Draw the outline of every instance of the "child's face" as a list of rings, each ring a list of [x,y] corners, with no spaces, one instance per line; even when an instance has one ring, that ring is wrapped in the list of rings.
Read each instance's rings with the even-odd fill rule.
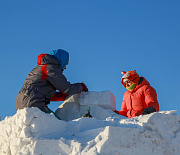
[[[130,87],[133,83],[132,82],[128,80],[128,81],[125,82],[125,86],[128,87]]]

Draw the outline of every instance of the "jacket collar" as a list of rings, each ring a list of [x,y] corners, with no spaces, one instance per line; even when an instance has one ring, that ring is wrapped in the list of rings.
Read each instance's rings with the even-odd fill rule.
[[[60,65],[59,61],[54,57],[48,54],[45,54],[44,53],[40,54],[37,58],[37,63],[38,65],[51,64],[55,64]]]
[[[140,88],[145,85],[150,85],[150,84],[144,77],[140,77],[141,80],[140,81],[141,83],[137,85],[132,91],[130,91],[128,92],[132,93],[136,91]],[[143,82],[141,82],[141,81],[142,81]]]

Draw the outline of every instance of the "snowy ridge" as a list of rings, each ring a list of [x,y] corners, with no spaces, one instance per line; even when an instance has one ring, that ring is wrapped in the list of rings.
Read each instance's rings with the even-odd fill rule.
[[[177,111],[164,111],[143,116],[141,116],[129,119],[112,112],[112,115],[104,120],[99,120],[96,118],[81,118],[66,122],[61,120],[56,119],[53,115],[44,113],[36,108],[26,108],[22,110],[18,110],[14,116],[6,117],[4,121],[0,121],[0,155],[40,155],[38,154],[46,155],[56,155],[60,154],[65,155],[100,155],[98,154],[106,155],[110,154],[117,155],[124,155],[133,154],[144,155],[145,152],[148,155],[156,154],[161,155],[180,155],[180,116],[173,113]]]

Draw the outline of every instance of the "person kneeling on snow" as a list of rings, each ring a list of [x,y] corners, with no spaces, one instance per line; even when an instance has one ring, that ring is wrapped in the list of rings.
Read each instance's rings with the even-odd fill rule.
[[[115,110],[116,113],[127,117],[130,118],[141,115],[150,114],[150,113],[159,111],[159,106],[156,92],[154,88],[150,86],[150,83],[143,77],[139,77],[139,76],[134,69],[133,71],[130,71],[126,72],[122,71],[123,77],[121,78],[121,82],[123,86],[127,89],[128,89],[124,94],[122,105],[120,111]]]
[[[37,59],[37,64],[38,64],[28,75],[24,83],[22,88],[19,92],[16,98],[16,110],[25,108],[26,107],[36,107],[40,109],[42,111],[46,113],[52,113],[58,118],[53,111],[49,109],[47,105],[52,101],[64,101],[67,96],[79,93],[83,91],[88,91],[88,90],[87,86],[83,83],[79,83],[71,84],[71,83],[67,81],[66,77],[63,74],[63,72],[66,68],[67,63],[68,65],[69,59],[69,54],[67,51],[60,49],[56,50],[54,50],[49,54],[40,54]]]

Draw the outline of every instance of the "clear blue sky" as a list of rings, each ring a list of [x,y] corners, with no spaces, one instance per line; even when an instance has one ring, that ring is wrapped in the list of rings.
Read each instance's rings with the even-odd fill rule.
[[[178,110],[180,115],[180,100],[179,96],[180,92],[179,88],[180,84],[180,22],[180,0],[115,0],[111,1],[107,0],[35,0],[28,1],[20,0],[16,1],[4,0],[0,0],[0,72],[1,70],[0,79],[1,90],[0,97],[0,115],[3,119],[7,116],[13,116],[16,112],[15,106],[16,100],[16,95],[21,88],[27,75],[36,65],[37,56],[42,53],[48,53],[55,49],[61,48],[67,50],[70,54],[70,61],[64,74],[71,83],[84,81],[88,87],[90,91],[102,91],[109,90],[115,95],[117,104],[117,110],[120,110],[123,95],[126,90],[120,83],[122,70],[127,71],[135,69],[140,75],[145,77],[157,91],[160,106],[160,110]],[[55,111],[61,103],[59,102],[53,102],[50,107]]]

